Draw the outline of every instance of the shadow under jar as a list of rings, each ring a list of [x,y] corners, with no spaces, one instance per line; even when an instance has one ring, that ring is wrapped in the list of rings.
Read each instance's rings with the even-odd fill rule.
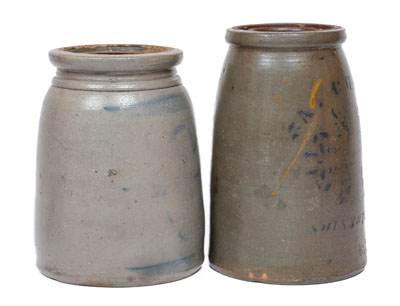
[[[359,121],[352,78],[341,45],[346,36],[343,28],[337,26],[313,24],[261,24],[235,27],[228,29],[226,38],[230,45],[220,81],[215,119],[211,188],[211,228],[210,263],[212,268],[228,276],[250,281],[284,284],[305,284],[331,282],[354,276],[363,270],[366,263],[366,255],[360,133]]]
[[[41,116],[37,157],[37,184],[35,222],[35,237],[38,269],[46,276],[67,283],[92,286],[138,286],[165,283],[186,277],[196,272],[203,262],[204,217],[200,168],[195,126],[190,98],[174,68],[182,60],[182,51],[173,48],[143,45],[93,45],[55,49],[50,52],[50,60],[59,69],[44,101]]]

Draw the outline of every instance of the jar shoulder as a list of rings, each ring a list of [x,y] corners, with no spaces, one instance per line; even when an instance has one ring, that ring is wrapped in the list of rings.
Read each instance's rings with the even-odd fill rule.
[[[100,111],[113,112],[125,110],[138,110],[144,108],[155,108],[158,106],[168,111],[176,111],[187,108],[191,108],[191,101],[188,93],[183,85],[179,85],[167,88],[138,91],[119,91],[115,92],[75,90],[68,89],[51,86],[48,91],[43,103],[43,111],[55,109],[64,111],[64,112],[80,110],[81,111]]]

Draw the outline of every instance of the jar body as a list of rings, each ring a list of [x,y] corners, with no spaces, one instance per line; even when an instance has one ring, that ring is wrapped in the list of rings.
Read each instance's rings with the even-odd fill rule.
[[[199,158],[195,128],[191,104],[188,94],[181,84],[173,87],[146,90],[124,91],[110,91],[74,90],[52,86],[45,99],[41,115],[37,161],[37,184],[35,234],[38,267],[42,273],[54,279],[69,283],[96,286],[136,286],[157,284],[172,281],[186,277],[198,270],[203,262],[204,219]]]
[[[211,234],[210,261],[213,268],[227,275],[241,279],[268,283],[295,284],[319,283],[344,279],[362,271],[366,263],[360,133],[359,122],[353,84],[345,56],[340,46],[330,46],[322,48],[289,48],[273,49],[230,45],[220,82],[215,120],[212,171],[211,202]]]

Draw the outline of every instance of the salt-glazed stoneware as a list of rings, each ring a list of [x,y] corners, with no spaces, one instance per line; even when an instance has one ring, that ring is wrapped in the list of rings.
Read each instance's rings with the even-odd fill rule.
[[[175,69],[182,59],[182,51],[173,48],[143,45],[93,45],[55,49],[50,52],[50,60],[58,69],[44,102],[41,116],[37,160],[37,184],[35,234],[38,267],[45,276],[67,283],[94,286],[138,286],[164,283],[184,278],[196,272],[203,262],[204,217],[199,159],[195,127],[190,99]]]
[[[226,38],[230,45],[220,81],[215,119],[212,171],[211,241],[210,254],[211,268],[228,276],[250,281],[284,284],[305,284],[331,282],[348,278],[362,271],[366,263],[366,250],[364,230],[363,188],[361,158],[360,131],[353,81],[341,45],[345,39],[345,30],[337,26],[310,24],[262,24],[235,27],[228,29]]]

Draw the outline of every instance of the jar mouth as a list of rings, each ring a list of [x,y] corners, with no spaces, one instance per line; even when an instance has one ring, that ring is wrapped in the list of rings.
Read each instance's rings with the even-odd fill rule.
[[[140,54],[156,53],[170,50],[171,48],[159,46],[149,45],[122,44],[105,44],[103,45],[87,45],[75,46],[60,48],[64,51],[76,53],[92,54],[115,55]]]
[[[230,43],[243,46],[272,48],[313,48],[334,47],[344,42],[346,38],[345,29],[339,26],[323,24],[303,23],[268,23],[264,24],[254,24],[237,26],[227,29],[226,40]]]
[[[287,33],[298,32],[321,31],[328,31],[341,29],[340,26],[321,24],[301,23],[273,23],[269,24],[264,24],[246,25],[234,27],[234,29],[246,30],[246,31],[269,32]]]
[[[117,74],[153,72],[171,69],[181,62],[183,55],[182,51],[178,49],[164,46],[137,44],[96,44],[94,45],[84,45],[65,47],[54,49],[49,52],[49,58],[53,65],[62,70],[87,73],[110,73]]]

